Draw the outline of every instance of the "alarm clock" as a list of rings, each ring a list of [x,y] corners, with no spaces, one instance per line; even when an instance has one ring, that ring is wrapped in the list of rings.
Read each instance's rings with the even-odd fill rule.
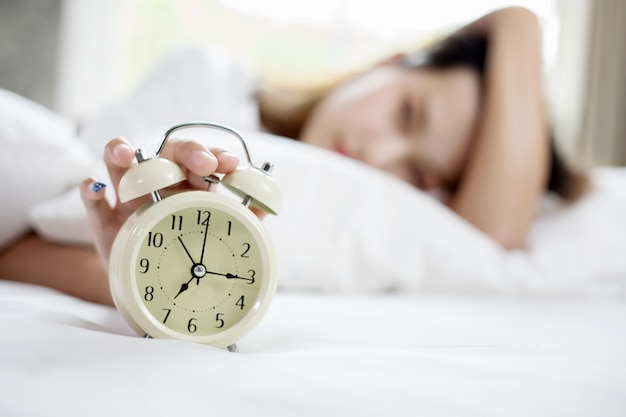
[[[209,122],[189,122],[172,127],[165,133],[155,155],[147,158],[142,149],[136,152],[137,163],[130,168],[121,179],[118,188],[118,197],[122,203],[149,194],[152,200],[142,206],[127,219],[117,234],[112,247],[109,266],[109,283],[115,305],[129,325],[140,334],[152,338],[169,338],[195,342],[236,351],[235,342],[251,331],[260,321],[268,310],[277,287],[277,263],[271,239],[261,221],[248,207],[253,206],[271,214],[277,214],[282,204],[280,190],[270,174],[272,164],[267,162],[258,167],[254,165],[244,137],[231,127]],[[207,181],[207,191],[185,191],[162,197],[160,190],[185,180],[185,172],[175,163],[159,156],[172,133],[188,128],[206,128],[224,131],[237,138],[243,147],[247,163],[221,178],[214,175],[203,178]],[[212,184],[221,185],[231,192],[227,193],[208,191]]]

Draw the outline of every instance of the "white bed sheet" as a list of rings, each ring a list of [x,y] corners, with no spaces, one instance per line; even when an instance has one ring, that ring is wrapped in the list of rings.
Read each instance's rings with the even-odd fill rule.
[[[626,307],[623,303],[574,299],[385,294],[369,295],[312,294],[280,292],[263,323],[239,343],[239,354],[191,343],[143,339],[133,334],[114,309],[84,302],[46,288],[0,280],[0,416],[183,416],[209,415],[246,416],[570,416],[625,416],[626,408]]]

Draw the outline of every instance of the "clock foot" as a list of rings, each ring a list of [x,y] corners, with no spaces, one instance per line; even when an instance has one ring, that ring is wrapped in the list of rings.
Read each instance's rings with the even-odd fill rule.
[[[231,352],[238,353],[239,351],[237,345],[234,343],[228,346],[227,345],[227,350]]]
[[[152,338],[149,334],[145,333],[143,336],[144,339],[148,339]]]

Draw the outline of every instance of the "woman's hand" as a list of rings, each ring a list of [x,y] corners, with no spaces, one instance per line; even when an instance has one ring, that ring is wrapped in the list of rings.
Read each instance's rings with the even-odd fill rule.
[[[526,243],[526,238],[535,217],[537,204],[547,181],[549,161],[549,136],[542,90],[541,33],[537,17],[531,12],[518,6],[495,11],[466,26],[461,32],[486,36],[488,43],[483,90],[481,119],[476,132],[475,141],[459,186],[450,204],[451,208],[506,248],[523,248]]]
[[[115,206],[111,207],[105,197],[105,186],[92,178],[83,181],[80,188],[83,202],[86,208],[90,224],[94,237],[94,244],[102,262],[107,266],[113,241],[124,221],[140,206],[150,199],[150,195],[124,203],[116,199]],[[202,178],[215,173],[226,174],[236,169],[240,159],[234,154],[224,150],[215,149],[211,150],[196,142],[189,140],[170,140],[165,146],[160,156],[175,162],[185,170],[187,180],[172,187],[171,190],[206,190],[209,184]],[[135,152],[131,145],[122,138],[115,138],[105,146],[104,160],[114,188],[117,194],[120,179],[133,164]]]

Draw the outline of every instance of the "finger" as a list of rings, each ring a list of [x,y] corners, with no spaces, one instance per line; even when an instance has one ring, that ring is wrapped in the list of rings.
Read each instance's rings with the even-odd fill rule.
[[[165,146],[160,156],[172,160],[187,170],[192,174],[201,177],[210,175],[214,173],[218,167],[218,159],[206,147],[197,142],[190,140],[171,140]]]
[[[258,218],[262,220],[267,216],[267,212],[264,211],[256,207],[252,206],[249,207],[249,208]]]
[[[87,178],[80,185],[80,194],[88,216],[89,223],[93,232],[95,246],[102,259],[105,264],[109,261],[110,243],[114,238],[111,231],[117,231],[117,219],[105,196],[106,185],[97,181],[93,178]]]
[[[218,165],[215,172],[224,173],[228,173],[234,171],[238,167],[239,163],[239,157],[235,154],[227,150],[221,149],[211,149],[211,151],[218,161]]]
[[[214,172],[224,174],[234,171],[239,166],[239,157],[235,154],[223,149],[211,149],[211,152],[217,160],[217,166]],[[187,182],[190,187],[196,189],[206,189],[209,185],[205,179],[206,176],[199,176],[188,172]]]
[[[117,190],[121,178],[124,174],[133,164],[135,153],[133,148],[124,138],[116,138],[107,143],[104,153],[104,161],[111,179],[113,187]]]

